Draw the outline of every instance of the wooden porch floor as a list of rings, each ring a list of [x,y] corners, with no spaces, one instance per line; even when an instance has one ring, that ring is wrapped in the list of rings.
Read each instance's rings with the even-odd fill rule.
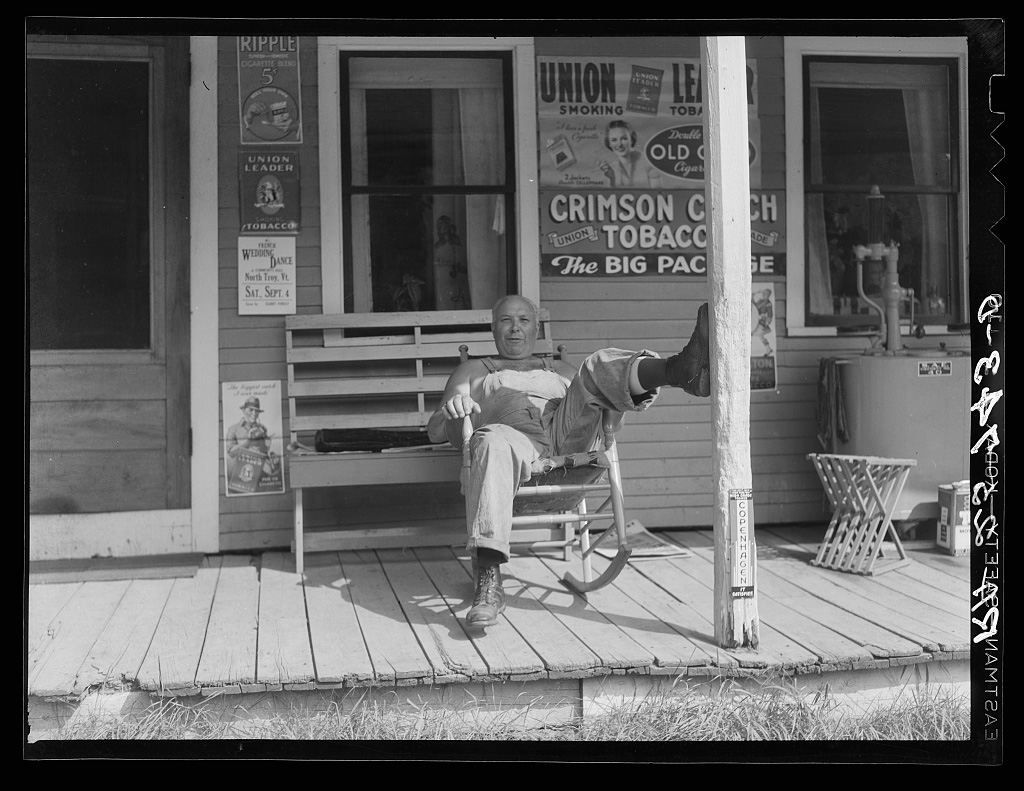
[[[163,578],[141,578],[29,584],[28,693],[37,697],[79,696],[99,686],[136,688],[172,696],[328,688],[576,678],[625,673],[699,676],[821,673],[830,670],[872,669],[969,657],[969,558],[944,555],[926,541],[908,542],[909,565],[870,578],[811,566],[822,528],[757,528],[759,649],[723,650],[714,644],[712,535],[709,530],[659,533],[690,550],[688,557],[630,562],[613,584],[579,599],[558,582],[565,569],[578,573],[578,564],[540,553],[517,556],[504,568],[508,607],[500,623],[483,633],[465,631],[461,622],[473,594],[468,555],[459,549],[431,548],[308,554],[305,577],[296,576],[290,553],[207,556],[194,574]]]

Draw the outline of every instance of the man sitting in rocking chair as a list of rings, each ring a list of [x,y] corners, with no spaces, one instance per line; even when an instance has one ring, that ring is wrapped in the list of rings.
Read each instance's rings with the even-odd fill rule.
[[[520,484],[529,480],[534,473],[547,471],[544,460],[593,450],[598,442],[602,408],[624,412],[645,410],[654,402],[661,386],[679,387],[694,396],[710,396],[708,305],[704,304],[698,309],[697,326],[684,350],[664,360],[649,350],[631,351],[609,348],[591,354],[577,371],[566,362],[533,356],[539,329],[536,306],[525,297],[507,296],[498,301],[492,311],[492,331],[499,357],[470,359],[460,364],[449,378],[440,407],[429,420],[428,434],[433,443],[448,440],[457,448],[462,446],[462,418],[472,415],[471,470],[465,489],[469,519],[467,548],[473,554],[476,573],[474,601],[465,621],[474,628],[494,625],[506,607],[499,566],[509,560],[513,499]]]

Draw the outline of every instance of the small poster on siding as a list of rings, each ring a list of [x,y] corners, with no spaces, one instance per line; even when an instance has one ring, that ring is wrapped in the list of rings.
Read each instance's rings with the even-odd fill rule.
[[[296,237],[253,237],[238,237],[238,315],[296,314],[295,276],[296,266]]]
[[[226,492],[228,497],[284,493],[281,381],[254,381],[250,382],[222,382],[222,402],[224,433],[224,453]]]
[[[255,35],[237,37],[237,62],[238,72],[240,140],[243,145],[275,143],[293,144],[302,142],[302,119],[298,36]]]
[[[776,360],[777,354],[777,340],[775,320],[775,307],[774,282],[753,282],[752,287],[751,314],[750,383],[751,390],[777,390]]]
[[[240,210],[241,218],[240,233],[257,235],[278,234],[298,234],[301,230],[300,206],[301,202],[300,187],[299,154],[298,150],[247,149],[239,153]]]

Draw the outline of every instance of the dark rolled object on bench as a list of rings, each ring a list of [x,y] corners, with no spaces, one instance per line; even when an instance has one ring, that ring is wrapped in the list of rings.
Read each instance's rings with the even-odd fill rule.
[[[322,429],[315,432],[314,447],[319,452],[374,451],[379,452],[385,449],[405,447],[412,447],[435,444],[431,442],[425,430],[393,430],[357,428],[353,429]]]

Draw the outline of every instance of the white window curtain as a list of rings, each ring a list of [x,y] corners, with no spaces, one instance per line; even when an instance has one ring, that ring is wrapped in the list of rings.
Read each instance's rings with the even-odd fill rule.
[[[438,194],[433,198],[434,269],[437,310],[472,308],[469,290],[466,208],[460,196]],[[433,146],[434,184],[451,185],[464,183],[463,147],[461,134],[453,134],[461,129],[459,92],[451,90],[434,91],[432,104],[434,137]]]
[[[829,315],[834,313],[830,267],[825,223],[824,196],[820,193],[813,193],[806,196],[806,230],[808,242],[807,278],[809,293],[809,309],[812,314]],[[809,120],[811,125],[810,140],[810,173],[812,183],[820,183],[822,179],[822,169],[820,143],[820,119],[817,87],[812,87],[810,94]]]
[[[503,196],[483,195],[437,195],[434,199],[435,256],[434,261],[438,309],[488,308],[496,301],[503,285],[501,276],[504,226]],[[504,152],[500,84],[497,88],[467,88],[455,91],[435,91],[433,100],[434,126],[434,182],[439,185],[498,184],[503,176]]]
[[[915,183],[919,186],[932,186],[947,185],[949,181],[948,101],[944,86],[919,89],[906,89],[902,91],[911,149],[910,153]],[[947,292],[946,263],[950,260],[945,218],[947,210],[945,195],[921,195],[918,199],[921,216],[921,229],[922,294],[916,296],[923,301],[933,292],[944,297]]]
[[[503,196],[485,195],[471,195],[466,198],[466,246],[469,265],[469,288],[473,308],[490,308],[504,289],[503,278],[499,277],[504,243],[504,215]],[[496,184],[502,181],[505,161],[500,84],[498,88],[467,89],[460,92],[461,103],[461,131],[460,138],[463,142],[464,164],[464,178],[468,183]]]

